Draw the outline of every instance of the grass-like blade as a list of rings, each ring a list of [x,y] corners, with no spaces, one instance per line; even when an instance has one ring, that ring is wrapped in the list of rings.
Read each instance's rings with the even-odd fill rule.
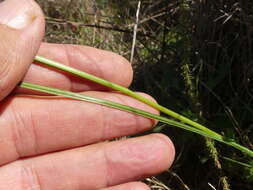
[[[84,101],[101,105],[125,111],[142,116],[148,118],[157,120],[163,123],[181,128],[198,134],[218,141],[224,143],[233,147],[247,154],[252,157],[253,157],[253,151],[250,150],[238,144],[232,140],[221,136],[222,135],[214,135],[213,133],[209,133],[190,126],[186,124],[182,123],[154,114],[145,111],[132,107],[121,104],[106,100],[92,97],[81,94],[62,90],[55,88],[48,87],[35,84],[28,83],[26,82],[22,82],[21,84],[20,82],[20,87],[27,89],[48,93],[52,95],[55,95]]]
[[[222,157],[223,159],[236,164],[239,165],[244,166],[242,167],[246,167],[252,169],[253,167],[253,165],[252,165],[238,161],[232,159],[227,157]]]

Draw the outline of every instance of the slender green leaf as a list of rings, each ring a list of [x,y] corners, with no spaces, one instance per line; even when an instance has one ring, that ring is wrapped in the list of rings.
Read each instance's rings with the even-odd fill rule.
[[[206,131],[204,131],[197,129],[185,124],[157,115],[132,107],[120,104],[110,101],[92,97],[81,94],[62,90],[55,88],[48,87],[35,84],[28,83],[23,81],[20,85],[20,87],[27,89],[43,92],[48,93],[54,95],[75,99],[106,106],[129,112],[135,114],[148,118],[154,119],[167,124],[170,125],[178,127],[201,135],[213,139],[231,146],[238,149],[252,157],[253,157],[253,152],[245,147],[242,146],[233,141],[233,139],[228,139],[219,135],[215,135]]]
[[[223,159],[236,164],[246,167],[251,168],[253,168],[253,165],[252,165],[238,161],[232,159],[227,157],[222,157]]]

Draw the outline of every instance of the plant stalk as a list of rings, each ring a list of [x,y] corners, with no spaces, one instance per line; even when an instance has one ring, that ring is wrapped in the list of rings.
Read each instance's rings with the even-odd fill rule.
[[[117,84],[107,81],[103,79],[87,73],[71,67],[61,64],[57,62],[40,56],[36,56],[34,60],[45,65],[59,69],[66,72],[71,73],[77,76],[81,77],[107,87],[115,90],[127,95],[140,101],[158,110],[163,113],[168,115],[184,123],[194,127],[198,129],[214,136],[218,136],[216,137],[221,138],[223,137],[219,134],[209,129],[204,126],[185,117],[173,111],[154,102],[138,94],[127,88],[121,86]]]

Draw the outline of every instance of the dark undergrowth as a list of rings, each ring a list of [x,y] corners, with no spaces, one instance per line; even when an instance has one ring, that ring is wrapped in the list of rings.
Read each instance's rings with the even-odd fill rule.
[[[164,0],[145,0],[141,4],[133,64],[135,75],[134,81],[131,88],[151,94],[159,103],[185,115],[190,118],[203,123],[212,129],[229,137],[233,137],[244,146],[253,149],[253,52],[253,45],[252,41],[253,35],[253,1],[249,0],[176,0],[172,1]],[[131,49],[133,40],[133,29],[136,22],[136,13],[138,1],[117,0],[38,0],[47,17],[47,27],[46,38],[47,42],[68,43],[87,45],[116,52],[130,59],[132,53]],[[153,132],[161,132],[167,135],[174,141],[177,151],[176,159],[171,169],[155,178],[150,178],[145,181],[154,189],[197,190],[229,190],[251,190],[253,186],[253,168],[246,167],[227,160],[226,157],[245,163],[253,164],[252,160],[231,148],[190,133],[164,125],[159,125]]]

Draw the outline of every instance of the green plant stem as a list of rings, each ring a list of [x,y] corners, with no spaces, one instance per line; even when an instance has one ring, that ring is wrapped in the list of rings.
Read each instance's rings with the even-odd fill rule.
[[[238,161],[232,159],[227,157],[222,157],[223,159],[236,164],[246,167],[252,169],[253,167],[253,165],[248,164]]]
[[[77,93],[61,90],[56,88],[48,87],[30,83],[25,82],[21,82],[23,83],[20,83],[20,87],[23,88],[37,91],[59,96],[80,100],[88,102],[106,106],[129,112],[135,114],[140,115],[144,117],[157,120],[164,123],[184,129],[201,135],[206,136],[213,139],[214,138],[219,141],[223,141],[223,139],[221,138],[217,138],[215,135],[213,138],[212,134],[207,134],[204,132],[200,130],[187,125],[164,117],[147,112],[136,108],[117,103],[110,101],[92,97]]]
[[[71,73],[82,78],[89,80],[102,85],[121,92],[121,93],[125,94],[142,102],[160,111],[161,112],[166,114],[184,123],[192,126],[200,130],[217,137],[222,138],[223,137],[219,134],[209,129],[204,126],[185,117],[173,111],[154,102],[134,92],[127,88],[121,86],[117,84],[107,81],[103,79],[87,73],[65,65],[61,64],[57,62],[40,56],[35,56],[35,61],[39,62],[45,65],[59,69],[66,72]]]
[[[132,113],[145,117],[157,120],[161,122],[181,128],[201,135],[213,139],[231,146],[239,150],[252,157],[253,157],[253,151],[250,150],[240,145],[235,142],[225,138],[220,135],[218,136],[208,132],[204,131],[201,130],[179,122],[168,119],[164,117],[147,112],[136,108],[120,104],[110,101],[96,98],[77,93],[62,90],[54,88],[29,83],[25,82],[21,82],[23,83],[20,83],[20,87],[27,89],[38,91],[60,96],[89,102],[106,106],[113,108],[114,108]]]

